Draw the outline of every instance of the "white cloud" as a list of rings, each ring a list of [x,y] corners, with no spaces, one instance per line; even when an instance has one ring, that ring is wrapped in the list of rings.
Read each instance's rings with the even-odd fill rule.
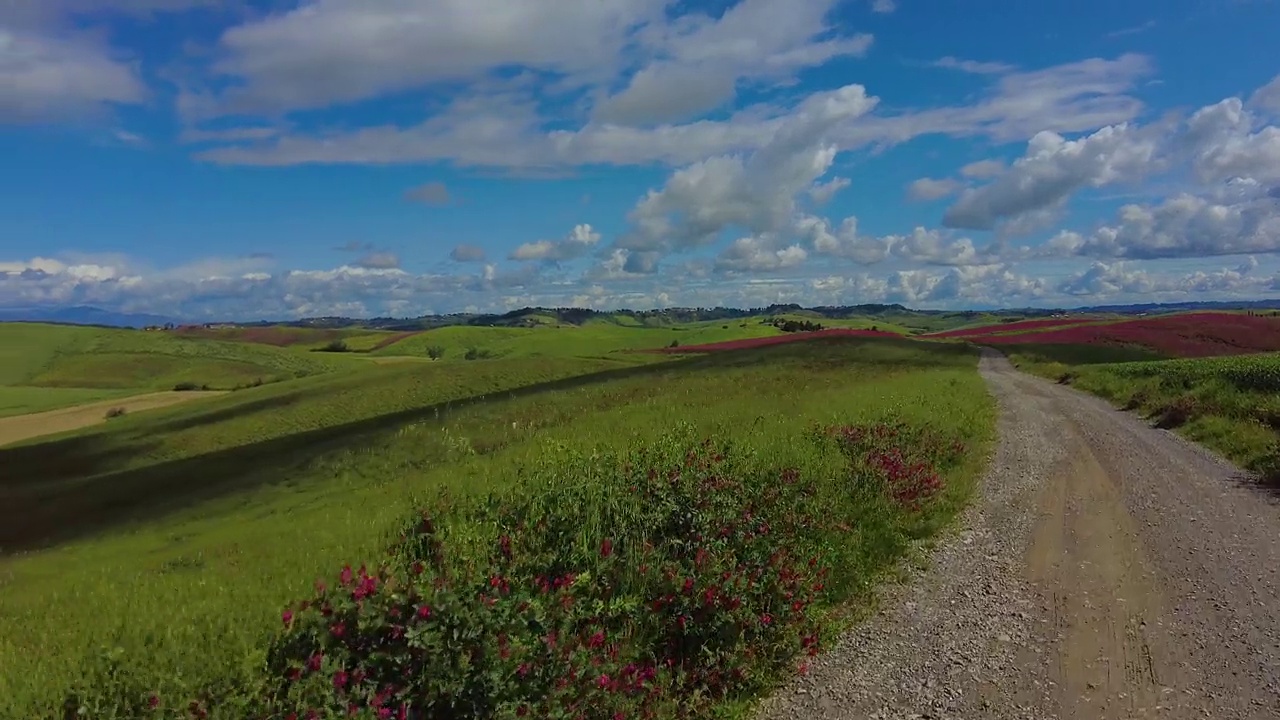
[[[550,121],[541,115],[530,88],[497,90],[473,89],[418,125],[391,125],[291,134],[255,145],[212,148],[196,155],[200,159],[223,164],[284,165],[311,162],[336,163],[401,163],[449,160],[461,165],[542,169],[591,164],[624,165],[657,163],[684,166],[720,154],[749,152],[768,144],[777,132],[804,111],[807,102],[840,91],[825,91],[789,107],[767,104],[748,107],[723,120],[707,120],[649,128],[593,123],[574,129],[543,130]],[[973,104],[930,109],[893,115],[858,115],[845,118],[831,127],[830,139],[842,151],[874,144],[887,146],[932,133],[961,137],[985,136],[1000,142],[1024,140],[1040,131],[1079,132],[1130,120],[1142,110],[1141,102],[1125,94],[1152,68],[1145,56],[1129,54],[1110,60],[1096,58],[1040,70],[1003,75],[991,90]]]
[[[874,13],[883,14],[893,13],[897,8],[897,4],[896,0],[871,0],[871,8]]]
[[[653,34],[659,38],[651,49],[659,58],[634,74],[624,90],[599,102],[594,109],[594,118],[602,123],[645,124],[677,121],[703,114],[734,98],[739,81],[784,81],[800,69],[815,66],[842,55],[863,55],[871,45],[872,36],[864,34],[818,39],[834,30],[825,20],[836,0],[799,0],[784,5],[771,0],[742,0],[716,19],[699,15],[684,15],[678,24]]]
[[[1006,168],[1005,164],[1001,160],[988,159],[973,162],[965,165],[960,169],[960,174],[966,178],[977,179],[987,179],[998,176],[1004,172]]]
[[[628,215],[634,229],[617,243],[628,250],[655,253],[675,252],[714,242],[725,229],[737,228],[758,236],[784,230],[796,215],[796,196],[812,187],[829,169],[837,150],[825,142],[832,127],[845,120],[865,114],[873,104],[860,86],[849,86],[833,92],[811,96],[777,130],[769,142],[749,156],[727,155],[713,157],[675,172],[660,190],[650,190]]]
[[[960,59],[950,56],[945,56],[931,63],[935,67],[958,70],[974,74],[1004,74],[1016,70],[1015,66],[999,62],[988,62]]]
[[[606,80],[620,69],[618,49],[625,46],[632,31],[641,24],[662,19],[662,0],[552,0],[513,3],[506,0],[383,0],[373,3],[344,0],[314,0],[295,10],[260,18],[227,30],[220,41],[222,56],[216,70],[237,81],[222,99],[226,108],[233,111],[275,113],[357,101],[439,82],[474,80],[497,68],[517,66],[566,75],[579,80]]]
[[[1270,114],[1276,117],[1280,117],[1280,75],[1277,75],[1266,84],[1258,89],[1250,96],[1249,103],[1251,107]]]
[[[145,99],[147,92],[133,65],[112,55],[104,46],[88,37],[64,33],[48,35],[27,31],[7,29],[0,24],[0,123],[33,123],[57,120],[77,119],[83,115],[103,112],[114,104],[137,104]]]
[[[1050,250],[1057,253],[1105,257],[1146,259],[1188,257],[1206,257],[1235,254],[1280,252],[1280,199],[1263,195],[1238,202],[1226,204],[1183,193],[1154,206],[1131,204],[1121,208],[1114,223],[1102,226],[1086,237],[1072,233],[1061,234],[1050,243]]]
[[[910,199],[920,201],[927,201],[939,199],[953,194],[963,187],[962,183],[953,179],[937,179],[925,177],[917,179],[908,185],[907,194]]]
[[[968,266],[991,262],[980,255],[969,238],[949,239],[940,231],[917,227],[907,235],[888,235],[883,241],[895,256],[916,262],[938,265]]]
[[[545,240],[521,244],[511,254],[509,259],[525,261],[543,261],[554,262],[572,260],[587,254],[599,242],[601,235],[593,230],[590,224],[577,224],[566,239],[555,241]]]
[[[1160,138],[1149,128],[1126,125],[1106,127],[1088,136],[1073,141],[1049,131],[1038,133],[1030,140],[1026,154],[988,185],[964,191],[944,215],[943,224],[949,227],[984,230],[992,229],[998,221],[1017,218],[1033,211],[1058,209],[1075,191],[1085,187],[1097,187],[1116,182],[1134,180],[1153,170]]]
[[[821,205],[827,203],[838,193],[851,185],[851,179],[837,176],[826,182],[819,182],[814,184],[808,191],[810,197],[816,205]]]
[[[776,238],[766,237],[744,237],[736,240],[716,258],[715,269],[719,271],[736,271],[749,272],[772,271],[798,266],[807,259],[808,253],[804,248],[796,244],[778,248]]]
[[[794,233],[805,241],[817,255],[831,256],[849,259],[861,264],[873,264],[885,260],[890,249],[887,242],[872,237],[859,234],[856,216],[845,218],[838,228],[832,228],[826,219],[805,215],[796,219]]]
[[[1192,153],[1192,164],[1198,178],[1203,182],[1219,181],[1237,177],[1247,177],[1259,180],[1280,180],[1280,128],[1270,125],[1254,130],[1260,122],[1245,109],[1239,98],[1228,98],[1216,104],[1202,108],[1190,117],[1182,144]]]

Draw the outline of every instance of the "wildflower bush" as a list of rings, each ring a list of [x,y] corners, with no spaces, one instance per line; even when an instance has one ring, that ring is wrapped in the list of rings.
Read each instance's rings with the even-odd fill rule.
[[[844,600],[854,584],[830,574],[848,548],[870,531],[870,520],[901,535],[940,495],[944,472],[961,459],[965,447],[928,430],[888,423],[818,429],[810,435],[813,462],[782,465],[720,440],[673,439],[623,455],[577,457],[537,470],[518,487],[474,503],[442,502],[412,520],[379,567],[344,567],[334,582],[317,584],[314,595],[283,610],[281,631],[267,652],[264,687],[250,715],[275,718],[641,718],[706,716],[718,704],[755,695],[780,678],[800,655],[818,653],[829,608]]]

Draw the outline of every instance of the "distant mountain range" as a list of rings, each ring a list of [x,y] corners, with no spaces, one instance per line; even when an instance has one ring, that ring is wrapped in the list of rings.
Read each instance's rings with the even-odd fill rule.
[[[634,325],[657,326],[699,321],[724,320],[753,316],[786,314],[835,319],[859,317],[882,319],[887,322],[916,318],[944,318],[960,320],[996,315],[1045,316],[1063,313],[1102,313],[1131,314],[1196,310],[1259,309],[1280,309],[1280,299],[1251,301],[1229,301],[1103,305],[1072,308],[1012,308],[1000,310],[917,310],[898,304],[864,304],[845,306],[822,306],[807,308],[797,304],[777,304],[759,308],[674,308],[638,311],[633,310],[601,311],[579,308],[524,308],[501,314],[461,313],[404,318],[381,317],[377,318],[322,317],[283,321],[264,320],[232,323],[241,326],[285,325],[300,327],[337,328],[355,326],[404,331],[419,330],[452,325],[526,327],[556,323],[577,325],[594,319],[609,319]],[[0,321],[21,321],[136,328],[170,323],[183,324],[183,320],[154,314],[118,312],[90,306],[59,308],[30,308],[0,309]]]
[[[77,306],[58,308],[24,308],[0,309],[0,321],[22,321],[117,327],[133,327],[138,328],[150,325],[163,325],[167,323],[178,323],[176,319],[152,314],[117,312],[90,306]]]

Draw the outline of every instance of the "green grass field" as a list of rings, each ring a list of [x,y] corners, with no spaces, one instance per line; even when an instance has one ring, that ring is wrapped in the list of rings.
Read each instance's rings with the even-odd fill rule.
[[[422,332],[374,352],[379,355],[427,356],[429,348],[443,348],[445,361],[463,360],[469,348],[484,351],[497,358],[586,357],[616,357],[625,351],[666,347],[674,341],[682,345],[689,345],[782,334],[777,329],[754,318],[734,321],[712,321],[665,327],[628,326],[606,321],[593,321],[580,326],[563,325],[529,328],[450,326]]]
[[[300,348],[184,337],[165,332],[27,323],[0,323],[0,415],[14,415],[42,411],[118,396],[172,389],[181,382],[221,390],[355,369],[359,360],[346,354],[312,353]],[[368,332],[353,335],[353,341],[368,342]]]
[[[250,687],[280,622],[280,608],[345,563],[374,562],[406,517],[448,491],[463,502],[494,490],[522,488],[527,468],[560,468],[567,452],[590,464],[591,453],[647,446],[684,424],[691,432],[731,440],[771,466],[835,467],[803,440],[814,425],[898,418],[911,425],[926,425],[972,446],[963,464],[952,471],[942,501],[908,524],[881,520],[834,548],[848,596],[864,602],[873,583],[914,538],[934,531],[962,505],[993,435],[994,411],[970,350],[958,345],[886,340],[823,341],[675,360],[644,358],[642,363],[578,359],[633,345],[613,333],[656,333],[650,347],[731,339],[756,330],[718,323],[667,331],[596,327],[535,329],[550,336],[507,335],[506,359],[458,363],[344,364],[335,372],[239,391],[211,401],[126,417],[89,431],[0,450],[0,507],[26,509],[0,520],[10,548],[32,548],[0,563],[0,717],[61,717],[61,704],[73,688],[94,717],[122,717],[143,690],[171,698],[191,697],[201,689]],[[454,329],[451,350],[465,347],[490,328]],[[402,341],[426,350],[433,331]],[[23,377],[48,371],[48,364],[27,363]],[[217,359],[244,359],[229,351]],[[193,349],[188,358],[212,357]]]
[[[1006,346],[1010,358],[1019,368],[1071,385],[1109,399],[1125,409],[1137,411],[1161,427],[1173,429],[1193,440],[1203,443],[1243,467],[1254,470],[1270,481],[1280,481],[1280,353],[1187,359],[1162,359],[1145,351],[1089,346],[1043,345],[1039,346]]]
[[[53,410],[133,394],[133,391],[90,388],[60,388],[17,386],[0,386],[0,417],[5,417]]]

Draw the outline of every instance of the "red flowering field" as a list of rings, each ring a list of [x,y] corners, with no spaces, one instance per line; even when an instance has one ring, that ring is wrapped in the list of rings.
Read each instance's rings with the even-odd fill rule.
[[[1242,313],[1201,312],[1129,320],[1112,323],[1075,326],[1041,331],[1010,334],[996,333],[966,337],[969,341],[986,344],[1072,344],[1146,347],[1169,357],[1199,357],[1263,352],[1280,350],[1280,318],[1247,315]]]
[[[696,345],[661,348],[648,352],[681,353],[701,353],[748,349],[817,339],[834,338],[871,337],[902,338],[898,333],[865,329],[835,328],[809,332],[798,332],[775,336],[754,338]]]

